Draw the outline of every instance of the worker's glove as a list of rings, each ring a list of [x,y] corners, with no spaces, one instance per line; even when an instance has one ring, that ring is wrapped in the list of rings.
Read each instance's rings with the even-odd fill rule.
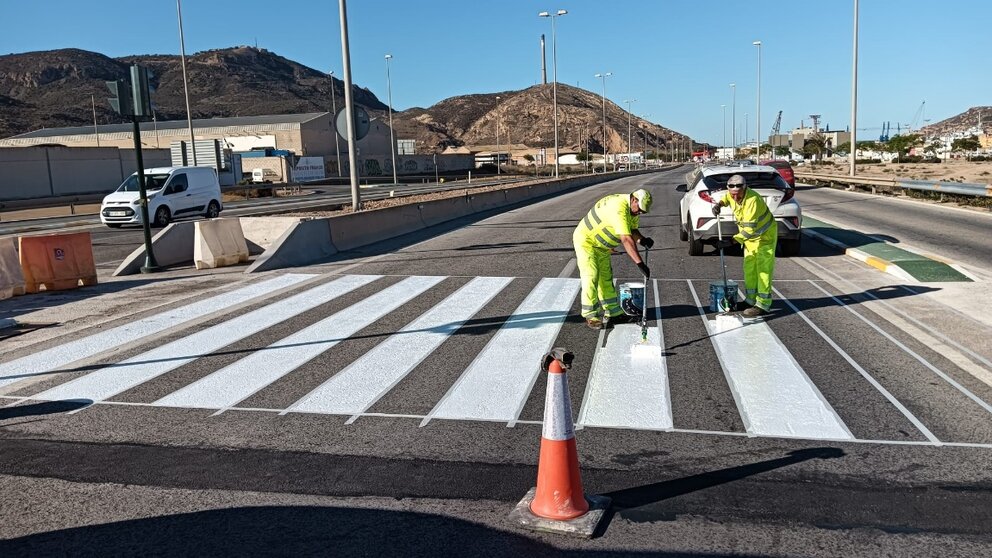
[[[648,237],[642,237],[639,241],[639,243],[643,246],[648,249],[651,249],[654,245],[654,240]]]
[[[642,262],[637,264],[638,269],[640,270],[645,278],[649,278],[651,274],[650,270],[647,265]]]
[[[716,246],[721,249],[728,249],[734,246],[736,242],[735,240],[728,238],[724,238],[726,239],[718,240]]]
[[[715,216],[719,216],[721,212],[721,205],[719,204],[714,204],[712,207],[712,214]]]

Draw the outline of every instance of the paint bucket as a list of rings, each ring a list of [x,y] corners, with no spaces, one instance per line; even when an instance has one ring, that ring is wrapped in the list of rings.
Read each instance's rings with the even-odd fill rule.
[[[620,306],[624,313],[630,316],[640,317],[642,314],[642,310],[644,302],[644,283],[640,282],[630,282],[628,283],[620,283],[618,290],[619,300]]]
[[[724,297],[724,283],[721,281],[714,281],[710,283],[710,302],[709,307],[710,311],[717,312],[723,311],[719,303]],[[728,280],[726,285],[729,292],[727,298],[733,306],[738,300],[738,288],[735,281]]]

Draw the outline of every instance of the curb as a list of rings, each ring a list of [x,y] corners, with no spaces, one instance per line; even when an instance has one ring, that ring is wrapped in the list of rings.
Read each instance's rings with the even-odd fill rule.
[[[904,281],[916,283],[918,281],[907,272],[900,267],[884,259],[869,254],[859,249],[851,248],[839,241],[811,230],[803,228],[802,233],[824,244],[844,251],[845,255],[849,256],[883,272],[890,274]]]

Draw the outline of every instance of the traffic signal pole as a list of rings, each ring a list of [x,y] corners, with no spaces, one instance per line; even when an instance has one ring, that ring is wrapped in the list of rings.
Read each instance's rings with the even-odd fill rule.
[[[146,256],[145,263],[139,270],[143,273],[151,273],[161,271],[161,267],[158,264],[155,258],[151,241],[150,226],[145,179],[141,146],[139,119],[132,116],[134,145],[136,159],[137,175],[139,186],[139,202],[143,225],[143,232],[145,251]]]

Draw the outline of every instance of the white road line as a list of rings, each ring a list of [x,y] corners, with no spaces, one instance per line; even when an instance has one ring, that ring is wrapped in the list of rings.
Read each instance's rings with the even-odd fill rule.
[[[887,390],[846,352],[817,326],[774,286],[773,290],[777,297],[785,303],[854,368],[914,425],[933,444],[940,445],[941,441],[916,417],[896,398]]]
[[[539,361],[551,348],[580,288],[578,279],[544,278],[536,286],[458,380],[424,420],[421,427],[434,418],[472,420],[486,420],[515,422],[540,372]]]
[[[154,402],[158,406],[222,409],[233,406],[296,369],[444,280],[443,276],[410,277],[391,286],[223,368],[212,373]]]
[[[70,399],[86,399],[97,401],[106,399],[274,325],[329,301],[379,278],[381,276],[346,276],[252,311],[154,349],[117,364],[106,367],[36,395],[32,398],[49,400]]]
[[[0,388],[28,377],[49,373],[77,361],[97,355],[105,351],[148,337],[165,330],[217,312],[271,292],[297,284],[313,277],[309,274],[287,274],[260,282],[229,292],[169,310],[64,344],[53,347],[0,365]]]
[[[648,329],[647,345],[640,346],[640,326],[636,324],[622,324],[615,326],[607,339],[607,346],[598,352],[590,374],[578,419],[578,426],[613,427],[660,430],[672,429],[673,423],[668,378],[667,361],[662,354],[665,343],[661,327],[660,302],[656,281],[654,282],[655,318],[658,327]]]
[[[576,258],[571,258],[567,263],[563,269],[559,274],[558,277],[563,278],[569,277],[576,267],[577,263]]]
[[[289,407],[287,411],[361,415],[406,376],[513,280],[506,277],[478,277],[465,285],[427,312],[396,333]]]
[[[919,362],[988,412],[992,413],[992,406],[980,398],[942,371],[894,337],[866,318],[839,299],[812,281],[809,282],[824,294],[828,296],[841,306],[856,316],[861,320]]]
[[[855,438],[843,422],[767,324],[759,320],[719,333],[703,314],[703,320],[726,374],[738,395],[741,414],[747,416],[748,431],[761,435],[801,437],[815,439],[847,440]],[[693,297],[698,299],[693,288]]]

